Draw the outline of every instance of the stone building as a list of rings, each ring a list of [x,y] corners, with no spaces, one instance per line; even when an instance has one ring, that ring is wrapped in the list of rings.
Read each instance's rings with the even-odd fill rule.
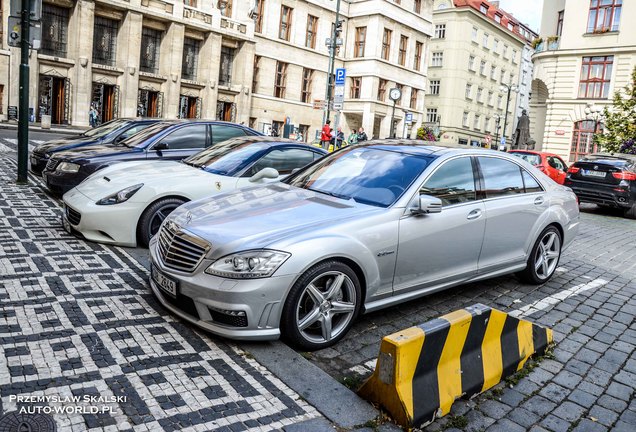
[[[545,151],[553,152],[572,162],[589,153],[596,151],[593,141],[594,133],[602,130],[602,108],[612,103],[614,91],[621,90],[629,81],[631,72],[636,65],[636,31],[631,27],[636,20],[636,2],[621,0],[590,1],[570,0],[552,0],[544,2],[540,33],[541,41],[533,57],[535,68],[532,84],[532,98],[530,115],[532,132],[539,146]]]
[[[280,130],[287,117],[303,133],[303,139],[311,141],[323,122],[323,112],[313,106],[325,98],[329,57],[325,41],[331,34],[335,19],[335,1],[326,0],[43,0],[42,49],[30,53],[30,104],[36,121],[49,114],[53,124],[88,125],[89,106],[96,105],[102,122],[119,117],[144,116],[166,118],[213,118],[247,124],[261,131]],[[391,104],[387,96],[389,88],[401,86],[404,94],[395,112],[397,130],[402,131],[405,110],[414,113],[413,133],[422,120],[427,67],[425,58],[432,30],[432,0],[352,0],[341,4],[342,34],[343,45],[338,50],[334,66],[347,68],[344,109],[339,119],[344,128],[363,127],[375,136],[389,136]],[[3,37],[0,53],[0,92],[5,92],[0,104],[5,114],[8,106],[17,106],[18,94],[18,78],[20,57],[19,49],[7,47]],[[4,2],[2,10],[6,17],[9,13],[9,2]]]
[[[435,0],[433,13],[434,37],[431,42],[431,50],[428,75],[429,89],[426,100],[426,123],[440,128],[442,141],[462,144],[481,145],[494,144],[497,138],[505,135],[509,146],[517,116],[523,107],[528,108],[529,93],[520,87],[525,69],[527,82],[529,82],[528,67],[532,68],[527,51],[534,34],[511,15],[498,7],[497,1],[467,0]],[[508,104],[508,91],[501,86],[508,86],[521,92],[511,91]]]

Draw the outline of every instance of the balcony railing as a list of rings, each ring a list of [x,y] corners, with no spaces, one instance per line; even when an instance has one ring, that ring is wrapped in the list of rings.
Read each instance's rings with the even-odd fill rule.
[[[545,51],[551,51],[558,50],[559,48],[559,40],[554,40],[556,41],[543,41],[538,44],[535,48],[535,52],[537,53]]]

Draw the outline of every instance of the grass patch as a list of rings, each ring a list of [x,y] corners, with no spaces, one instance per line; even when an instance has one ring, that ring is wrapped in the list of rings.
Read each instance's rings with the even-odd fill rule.
[[[340,382],[348,388],[352,390],[356,391],[360,388],[363,383],[363,381],[362,377],[356,374],[357,375],[345,376],[340,379]]]
[[[444,429],[454,428],[459,429],[463,429],[468,425],[468,421],[465,416],[461,415],[456,416],[454,415],[449,415],[448,419],[445,425],[444,424]]]

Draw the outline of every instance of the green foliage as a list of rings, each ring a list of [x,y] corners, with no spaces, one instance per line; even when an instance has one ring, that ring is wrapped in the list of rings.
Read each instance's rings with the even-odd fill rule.
[[[613,104],[611,108],[605,107],[604,112],[605,119],[604,124],[605,129],[604,133],[595,135],[595,140],[603,150],[612,153],[629,152],[633,151],[633,144],[636,140],[636,66],[631,75],[631,83],[624,88],[624,94],[618,91],[614,95],[613,100]]]

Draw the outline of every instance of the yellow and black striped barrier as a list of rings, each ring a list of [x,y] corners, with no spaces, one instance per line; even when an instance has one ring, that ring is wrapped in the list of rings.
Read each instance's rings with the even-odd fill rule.
[[[361,396],[384,407],[398,423],[405,427],[419,427],[447,414],[458,397],[469,397],[489,389],[506,377],[521,369],[532,354],[544,352],[553,339],[552,330],[513,317],[508,314],[481,304],[477,304],[432,320],[419,326],[406,329],[383,338],[375,371],[358,392]]]

